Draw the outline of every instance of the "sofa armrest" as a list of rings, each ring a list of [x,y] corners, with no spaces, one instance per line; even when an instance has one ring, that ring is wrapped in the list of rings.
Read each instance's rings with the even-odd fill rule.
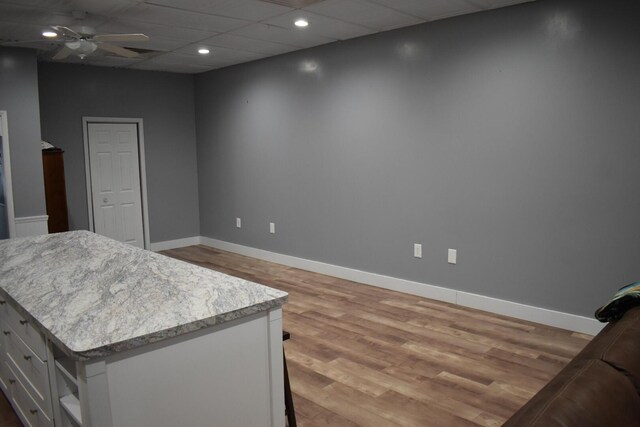
[[[636,426],[640,425],[640,397],[631,382],[622,374],[608,364],[600,360],[590,359],[579,359],[572,362],[503,425],[506,427],[599,427]]]

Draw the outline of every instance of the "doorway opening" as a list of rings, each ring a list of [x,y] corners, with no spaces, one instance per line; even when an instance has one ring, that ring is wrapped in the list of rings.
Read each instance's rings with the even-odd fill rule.
[[[0,111],[0,239],[6,239],[15,237],[15,218],[11,174],[10,153],[7,111]]]
[[[87,203],[90,230],[113,239],[145,249],[149,248],[149,236],[143,123],[142,119],[130,118],[83,117],[83,126],[85,157],[85,168],[87,191]]]

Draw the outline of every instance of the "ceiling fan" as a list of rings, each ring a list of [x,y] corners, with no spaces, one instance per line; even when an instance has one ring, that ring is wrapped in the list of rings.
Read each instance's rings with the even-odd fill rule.
[[[143,34],[100,34],[96,35],[93,28],[85,26],[78,26],[73,29],[65,26],[55,25],[50,28],[54,31],[42,33],[45,37],[49,37],[52,41],[64,44],[51,59],[56,60],[61,60],[66,58],[71,55],[76,55],[82,59],[98,50],[102,50],[120,56],[128,58],[136,58],[139,54],[133,50],[112,44],[111,42],[149,41],[149,37]]]

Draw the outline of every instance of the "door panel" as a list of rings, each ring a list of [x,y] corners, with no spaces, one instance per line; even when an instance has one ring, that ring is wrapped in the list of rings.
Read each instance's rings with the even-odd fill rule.
[[[88,127],[92,198],[94,217],[95,232],[102,235],[143,248],[144,242],[140,179],[137,124],[120,123],[89,123]]]

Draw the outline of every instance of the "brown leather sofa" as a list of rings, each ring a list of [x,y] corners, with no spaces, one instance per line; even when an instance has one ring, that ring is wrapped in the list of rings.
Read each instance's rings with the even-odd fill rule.
[[[622,318],[609,324],[555,377],[538,393],[506,422],[502,427],[640,427],[640,306],[627,311]]]

